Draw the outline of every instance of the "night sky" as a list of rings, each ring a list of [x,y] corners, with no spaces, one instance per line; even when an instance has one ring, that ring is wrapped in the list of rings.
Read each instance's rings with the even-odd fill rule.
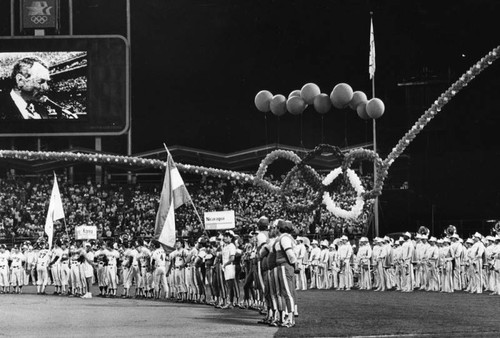
[[[344,82],[372,96],[368,68],[370,11],[374,13],[376,53],[376,96],[385,101],[386,113],[377,121],[379,152],[383,158],[432,102],[468,68],[500,43],[498,24],[500,1],[492,0],[418,1],[383,0],[300,0],[296,1],[268,0],[131,0],[131,36],[133,153],[159,148],[163,143],[229,152],[276,142],[310,148],[322,142],[344,147],[371,141],[371,124],[361,120],[353,110],[333,110],[323,118],[310,107],[300,116],[286,115],[279,120],[270,113],[261,113],[254,107],[254,96],[262,88],[285,96],[309,82],[315,83],[328,95],[337,83]],[[481,219],[500,217],[500,196],[497,176],[500,154],[500,64],[494,64],[454,99],[418,137],[407,150],[406,157],[394,165],[395,187],[405,180],[410,181],[412,208],[407,210],[425,223],[429,218],[431,206],[435,204],[435,213],[441,220],[462,218]],[[125,0],[74,0],[74,34],[126,34]],[[397,84],[423,80],[428,85],[408,87]],[[2,35],[8,34],[8,24],[3,23]]]

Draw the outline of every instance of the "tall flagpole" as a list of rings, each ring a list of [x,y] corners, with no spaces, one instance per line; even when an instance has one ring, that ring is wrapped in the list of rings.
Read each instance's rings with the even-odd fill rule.
[[[375,98],[375,47],[373,25],[373,12],[370,12],[370,66],[370,74],[372,82],[372,98]],[[375,236],[378,237],[379,235],[379,216],[378,199],[378,195],[374,201],[374,222]],[[376,126],[376,119],[372,119],[373,128],[373,149],[376,154],[377,151]],[[377,164],[374,160],[373,166],[374,186],[376,185],[377,179]]]
[[[197,216],[201,226],[204,228],[204,224],[198,212],[190,195],[189,193],[189,199],[194,210],[196,215]],[[166,150],[167,154],[167,156],[171,156],[171,155],[165,143],[163,144]],[[173,160],[173,157],[172,158]]]

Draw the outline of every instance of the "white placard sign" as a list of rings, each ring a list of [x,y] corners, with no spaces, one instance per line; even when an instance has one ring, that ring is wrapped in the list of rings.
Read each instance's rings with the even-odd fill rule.
[[[78,240],[84,240],[97,239],[97,227],[95,226],[77,226],[75,229],[75,239]]]
[[[229,211],[205,212],[204,214],[205,230],[220,230],[235,229],[235,218],[234,209]]]

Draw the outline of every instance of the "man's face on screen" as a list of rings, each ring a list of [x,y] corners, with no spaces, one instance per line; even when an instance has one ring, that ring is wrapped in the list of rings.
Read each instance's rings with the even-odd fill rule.
[[[48,82],[50,81],[50,77],[49,70],[39,63],[34,63],[32,67],[24,74],[18,74],[16,78],[17,82],[17,86],[23,99],[28,102],[35,101],[39,101],[41,96],[43,96],[45,92],[47,92],[49,88]]]

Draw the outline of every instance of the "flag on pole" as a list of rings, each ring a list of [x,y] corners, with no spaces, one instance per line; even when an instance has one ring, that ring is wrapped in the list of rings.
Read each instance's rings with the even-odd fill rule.
[[[60,192],[58,186],[56,174],[54,172],[54,181],[50,199],[48,211],[46,219],[45,228],[45,233],[47,234],[49,243],[49,249],[51,248],[53,239],[53,225],[55,220],[61,219],[65,217]]]
[[[376,67],[375,60],[375,46],[374,35],[373,22],[373,18],[371,18],[370,35],[370,46],[369,65],[369,69],[370,79],[373,79],[375,72]]]
[[[160,242],[165,247],[170,250],[174,249],[176,238],[175,215],[174,211],[180,206],[190,201],[190,196],[187,190],[180,174],[173,160],[172,156],[168,153],[166,170],[155,224],[155,229],[154,238]]]

